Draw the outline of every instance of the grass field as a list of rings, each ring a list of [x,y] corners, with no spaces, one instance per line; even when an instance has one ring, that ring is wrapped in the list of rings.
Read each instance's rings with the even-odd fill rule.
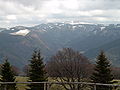
[[[16,82],[27,82],[28,81],[28,77],[24,77],[18,76],[16,78]],[[60,85],[55,85],[55,84],[51,86],[50,90],[66,90]],[[26,88],[30,88],[26,85],[28,84],[18,84],[16,85],[18,90],[26,90]],[[119,84],[120,86],[120,80],[115,80],[115,81],[119,82],[115,84]],[[49,78],[48,80],[52,82],[53,81],[55,81],[53,79]],[[119,90],[120,90],[120,88],[116,89]],[[87,90],[88,90],[88,89],[87,88]]]
[[[17,76],[16,79],[17,82],[27,82],[28,80],[28,78],[26,77]],[[26,88],[28,88],[26,84],[17,84],[17,86],[18,90],[26,90]]]
[[[28,81],[28,77],[24,77],[18,76],[16,78],[16,82],[27,82]],[[52,85],[50,89],[51,90],[66,90],[60,85]],[[28,88],[27,84],[18,84],[16,85],[18,90],[26,90],[26,88]],[[55,80],[52,80],[50,77],[48,80],[52,82],[53,81]]]

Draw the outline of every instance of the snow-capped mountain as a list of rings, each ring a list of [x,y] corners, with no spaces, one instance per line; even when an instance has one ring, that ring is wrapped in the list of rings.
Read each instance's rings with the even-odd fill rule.
[[[0,28],[0,51],[1,63],[4,56],[8,56],[8,57],[13,65],[18,65],[16,66],[22,67],[26,64],[27,64],[31,54],[34,49],[39,48],[41,49],[41,51],[46,58],[47,61],[51,55],[55,54],[56,51],[62,48],[68,47],[73,48],[78,51],[83,52],[89,57],[91,58],[91,55],[86,53],[96,48],[101,49],[101,46],[114,41],[120,38],[120,24],[115,25],[113,24],[108,25],[98,24],[99,25],[91,24],[82,24],[79,22],[66,22],[62,23],[50,23],[42,24],[31,27],[18,26],[10,28]],[[114,65],[120,65],[120,63],[118,63],[114,62]],[[105,51],[110,54],[111,53],[109,50],[109,52]],[[94,54],[93,57],[95,57]]]

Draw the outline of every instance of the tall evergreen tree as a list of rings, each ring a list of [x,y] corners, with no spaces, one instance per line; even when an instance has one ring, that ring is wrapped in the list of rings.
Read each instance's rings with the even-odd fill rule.
[[[1,69],[1,76],[2,76],[0,80],[2,82],[15,82],[15,78],[14,73],[12,69],[12,67],[8,61],[8,59],[5,59],[5,62],[2,64]],[[15,88],[16,84],[8,84],[10,85],[6,84],[8,85],[2,85],[2,86],[1,90],[3,90],[3,88],[7,90],[16,90],[16,86]]]
[[[39,49],[38,51],[34,51],[34,52],[30,61],[29,67],[30,67],[28,75],[29,76],[29,80],[33,82],[42,82],[47,81],[46,73],[45,68],[45,66],[43,62],[43,56],[42,58],[41,53]],[[30,89],[28,90],[44,90],[44,84],[33,84],[29,85]]]
[[[94,83],[101,83],[106,84],[110,84],[113,82],[111,82],[113,79],[113,75],[111,73],[111,66],[108,60],[103,51],[102,50],[100,54],[97,58],[97,60],[94,70],[94,72],[91,78]],[[109,88],[109,90],[111,90],[109,87],[106,86],[97,86],[97,90],[108,90],[108,87]]]

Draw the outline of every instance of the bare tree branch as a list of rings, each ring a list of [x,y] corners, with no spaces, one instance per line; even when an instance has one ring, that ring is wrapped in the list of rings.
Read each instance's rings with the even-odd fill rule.
[[[52,56],[50,60],[47,63],[47,70],[50,76],[53,77],[58,77],[56,78],[58,82],[78,82],[83,81],[83,79],[88,77],[91,64],[89,63],[88,59],[81,54],[77,51],[72,50],[74,49],[68,48],[62,48],[64,49],[59,51],[55,54],[57,55]],[[78,85],[69,84],[65,85],[62,84],[65,89],[68,90],[81,90],[79,89],[83,87],[84,86],[80,84]]]

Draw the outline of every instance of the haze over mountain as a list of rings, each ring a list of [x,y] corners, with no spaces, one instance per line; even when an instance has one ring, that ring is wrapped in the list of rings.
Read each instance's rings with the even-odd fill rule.
[[[98,24],[80,24],[80,22],[68,22],[66,23],[51,23],[41,24],[34,26],[30,27],[18,26],[9,28],[0,28],[0,62],[3,62],[3,57],[7,56],[10,60],[11,63],[16,66],[21,68],[22,67],[27,64],[28,64],[28,60],[29,60],[34,49],[38,48],[42,50],[41,51],[44,57],[45,57],[45,61],[49,60],[49,57],[54,54],[59,50],[66,47],[69,47],[79,51],[89,58],[90,58],[90,60],[94,61],[94,59],[98,54],[100,50],[105,50],[106,53],[113,64],[115,66],[119,66],[120,64],[120,39],[120,24],[115,24],[117,25],[112,24],[108,25]]]

